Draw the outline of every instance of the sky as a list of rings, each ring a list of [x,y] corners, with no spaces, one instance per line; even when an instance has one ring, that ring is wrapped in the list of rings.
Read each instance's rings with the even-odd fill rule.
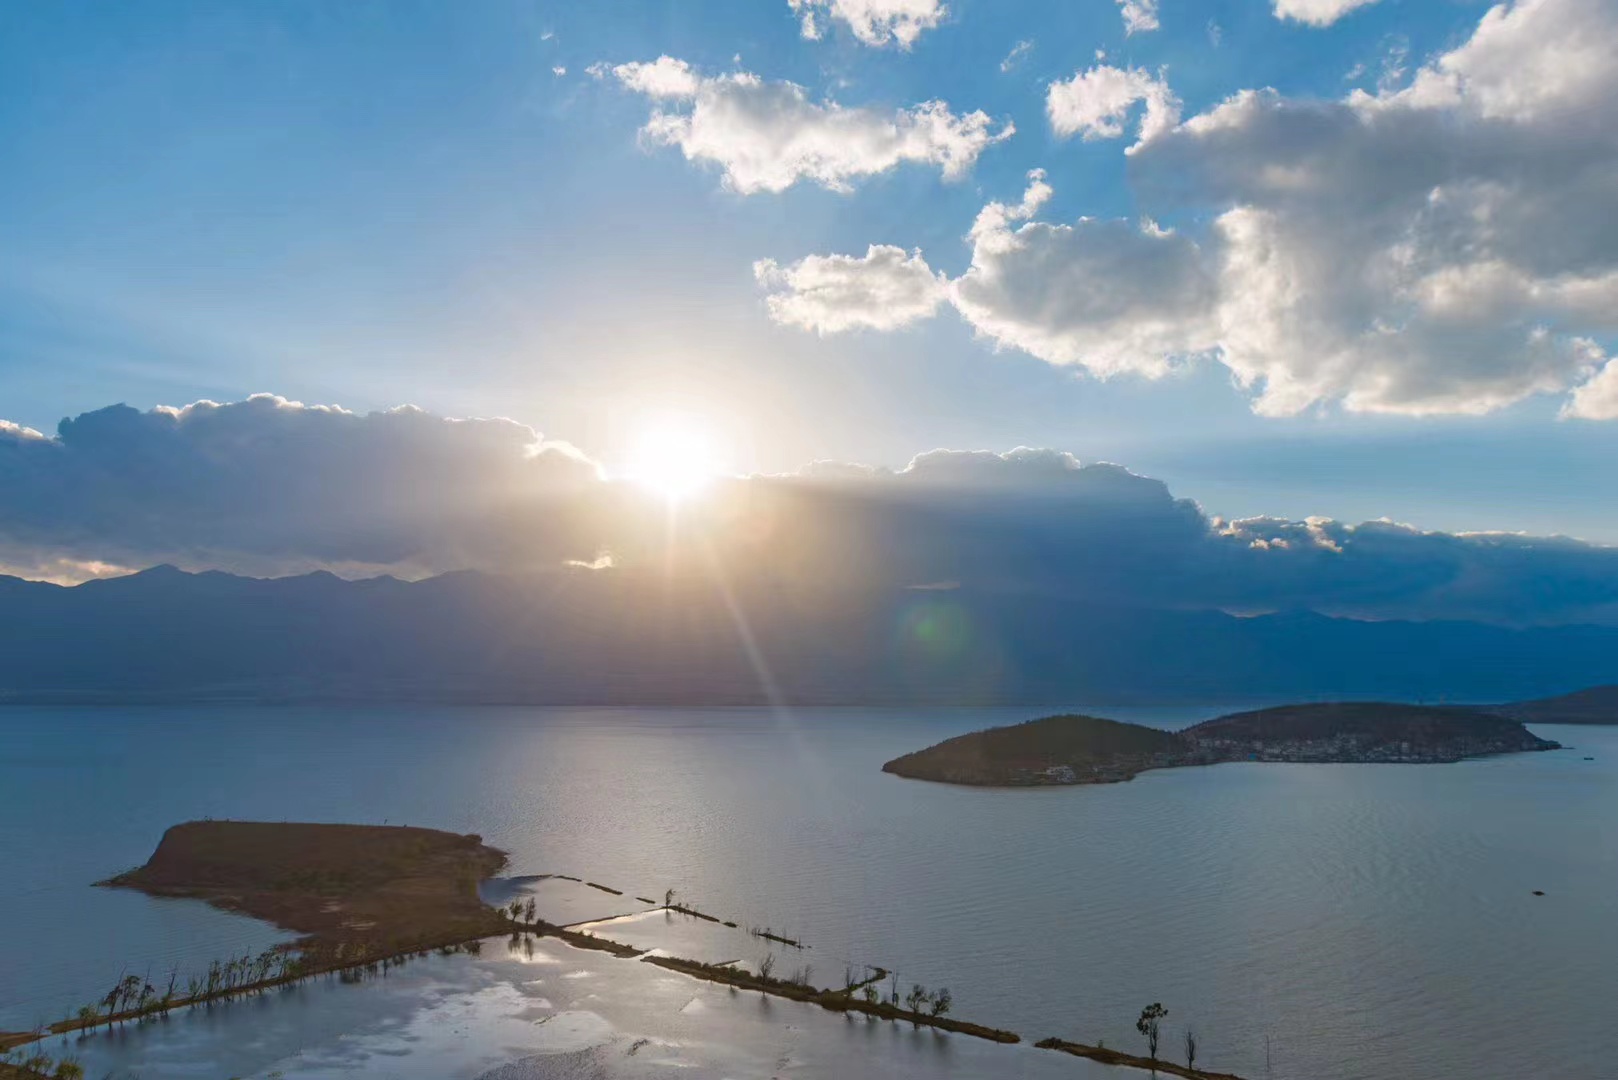
[[[825,459],[901,470],[923,451],[1049,448],[1160,480],[1211,517],[1409,522],[1427,530],[1508,530],[1618,543],[1618,369],[1603,366],[1618,342],[1618,165],[1615,0],[1159,0],[717,0],[707,3],[72,3],[0,6],[0,418],[53,440],[60,421],[125,403],[136,412],[262,394],[364,414],[409,405],[435,417],[506,418],[613,471],[632,461],[648,430],[673,417],[708,433],[718,469],[783,473]],[[13,567],[50,560],[52,545],[93,560],[94,543],[12,535]],[[55,479],[14,467],[11,491],[49,502]]]

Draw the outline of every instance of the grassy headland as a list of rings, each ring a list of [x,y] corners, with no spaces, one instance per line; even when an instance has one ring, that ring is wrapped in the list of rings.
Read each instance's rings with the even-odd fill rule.
[[[317,941],[341,941],[382,950],[430,945],[496,934],[509,929],[510,921],[479,899],[478,884],[505,866],[506,854],[483,844],[480,837],[414,827],[224,821],[196,821],[170,827],[146,864],[102,883],[108,886],[133,888],[154,896],[198,898],[218,907],[259,918]]]

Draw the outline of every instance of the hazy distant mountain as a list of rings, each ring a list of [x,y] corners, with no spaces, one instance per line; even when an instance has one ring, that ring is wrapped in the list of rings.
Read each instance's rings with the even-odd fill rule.
[[[1366,622],[1302,613],[1240,618],[1217,612],[1114,607],[1040,595],[979,593],[959,588],[787,592],[769,580],[684,580],[588,569],[522,578],[459,572],[411,583],[387,577],[352,582],[324,573],[269,580],[161,568],[69,588],[0,577],[0,697],[9,700],[403,700],[560,703],[875,703],[953,704],[1354,698],[1493,701],[1532,697],[1618,678],[1618,629],[1605,627],[1508,628],[1461,622]]]
[[[1591,724],[1618,724],[1618,685],[1601,685],[1554,697],[1515,702],[1499,706],[1492,711],[1525,722],[1536,723]]]

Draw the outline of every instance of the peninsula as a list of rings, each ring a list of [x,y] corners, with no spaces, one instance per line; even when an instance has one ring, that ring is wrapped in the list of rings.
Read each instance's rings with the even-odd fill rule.
[[[1040,786],[1121,782],[1147,770],[1244,761],[1335,763],[1445,763],[1485,755],[1558,749],[1560,744],[1534,736],[1516,720],[1484,711],[1438,706],[1357,702],[1290,705],[1227,715],[1175,732],[1084,715],[1060,715],[959,736],[885,763],[883,771],[909,778],[980,786]]]
[[[341,942],[366,945],[374,952],[460,941],[508,930],[507,921],[478,898],[478,884],[505,866],[506,854],[483,844],[480,837],[417,827],[209,820],[189,822],[169,827],[146,864],[100,884],[135,889],[155,896],[192,898],[261,919],[305,936],[306,942]]]

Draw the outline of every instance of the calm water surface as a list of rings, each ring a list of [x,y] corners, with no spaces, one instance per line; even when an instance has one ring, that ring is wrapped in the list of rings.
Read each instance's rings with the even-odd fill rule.
[[[405,823],[477,832],[512,854],[512,873],[573,873],[650,896],[672,886],[705,910],[811,941],[818,982],[839,980],[845,961],[882,963],[912,980],[953,989],[957,1014],[1038,1037],[1051,1034],[1134,1047],[1133,1016],[1151,1000],[1167,1005],[1166,1045],[1194,1026],[1207,1064],[1249,1075],[1321,1080],[1397,1077],[1608,1077],[1618,1052],[1610,1005],[1618,990],[1618,729],[1536,728],[1577,749],[1436,766],[1235,765],[1149,773],[1128,784],[1028,791],[972,790],[900,780],[878,771],[883,760],[953,734],[1036,715],[1041,710],[860,710],[346,709],[297,708],[44,709],[0,708],[0,1027],[25,1027],[94,998],[124,970],[158,972],[276,940],[267,928],[194,905],[87,887],[146,858],[167,824],[202,816]],[[1175,726],[1224,710],[1213,709],[1102,713]]]

